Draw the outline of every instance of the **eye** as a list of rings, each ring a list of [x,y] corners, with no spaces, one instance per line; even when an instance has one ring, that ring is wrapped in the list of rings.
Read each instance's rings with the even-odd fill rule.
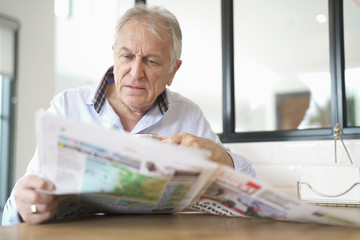
[[[123,55],[123,58],[130,59],[133,57],[130,55]]]
[[[155,61],[151,59],[146,59],[145,62],[150,65],[157,65],[159,64]]]
[[[121,54],[119,55],[121,59],[127,60],[131,60],[134,56],[131,54]]]

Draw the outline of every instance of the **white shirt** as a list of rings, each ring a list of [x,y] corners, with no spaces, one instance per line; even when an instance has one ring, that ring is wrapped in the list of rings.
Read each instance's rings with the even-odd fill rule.
[[[212,140],[224,148],[217,135],[211,129],[210,125],[203,115],[199,107],[188,99],[178,94],[166,89],[166,93],[168,108],[166,112],[162,113],[159,106],[156,105],[147,113],[143,117],[136,125],[130,133],[132,134],[147,133],[153,133],[167,137],[180,132],[186,132],[201,137],[207,138]],[[99,92],[99,88],[95,84],[74,89],[67,90],[59,94],[51,101],[51,105],[48,111],[60,116],[92,124],[97,124],[109,128],[113,128],[123,132],[125,131],[119,118],[110,105],[106,98],[99,112],[94,109],[94,95]],[[21,222],[17,210],[13,195],[16,185],[4,208],[3,219],[3,225],[17,224]],[[233,159],[235,170],[244,172],[251,176],[257,176],[249,160],[240,155],[231,152],[225,148]],[[25,175],[34,174],[36,175],[38,171],[38,153],[36,151],[29,164]]]

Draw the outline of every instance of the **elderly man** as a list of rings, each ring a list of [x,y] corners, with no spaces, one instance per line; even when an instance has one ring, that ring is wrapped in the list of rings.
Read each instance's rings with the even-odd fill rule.
[[[165,9],[156,7],[148,8],[143,5],[138,5],[127,11],[117,24],[113,48],[113,54],[114,66],[109,68],[98,86],[93,85],[65,91],[54,98],[48,111],[57,115],[89,123],[102,125],[107,128],[112,128],[133,134],[152,133],[158,134],[162,140],[170,143],[209,150],[211,154],[211,160],[234,167],[236,170],[243,171],[255,177],[255,173],[249,161],[242,156],[231,153],[223,147],[218,137],[211,129],[199,108],[189,100],[167,89],[166,86],[170,86],[177,71],[182,63],[180,59],[182,43],[181,29],[175,16]],[[37,176],[38,152],[36,151],[34,157],[30,162],[25,176],[20,179],[13,190],[4,210],[3,224],[15,224],[23,221],[31,223],[40,223],[48,220],[53,217],[62,218],[58,214],[59,203],[53,196],[34,190],[36,189],[53,190],[55,186],[50,182]]]

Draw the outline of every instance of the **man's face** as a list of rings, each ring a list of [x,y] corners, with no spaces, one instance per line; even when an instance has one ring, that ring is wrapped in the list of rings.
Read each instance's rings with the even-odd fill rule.
[[[134,22],[130,22],[124,26],[120,34],[120,38],[114,47],[114,66],[115,88],[116,94],[121,103],[132,110],[141,113],[145,113],[154,106],[157,98],[164,90],[166,85],[170,86],[176,71],[181,64],[180,60],[175,69],[169,72],[170,64],[170,60],[169,53],[172,39],[168,34],[165,41],[161,41],[150,31],[143,26]]]

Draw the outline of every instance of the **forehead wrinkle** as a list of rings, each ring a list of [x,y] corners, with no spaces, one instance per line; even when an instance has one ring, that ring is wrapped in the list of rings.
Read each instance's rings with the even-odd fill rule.
[[[137,18],[139,19],[135,19],[131,20],[124,25],[122,32],[127,29],[132,27],[133,32],[132,36],[134,40],[144,39],[145,37],[145,32],[147,31],[151,33],[159,39],[160,41],[165,42],[170,38],[171,38],[171,34],[169,30],[164,26],[163,25],[159,26],[159,29],[154,29],[151,25],[146,22],[148,21],[142,21],[141,17]]]

